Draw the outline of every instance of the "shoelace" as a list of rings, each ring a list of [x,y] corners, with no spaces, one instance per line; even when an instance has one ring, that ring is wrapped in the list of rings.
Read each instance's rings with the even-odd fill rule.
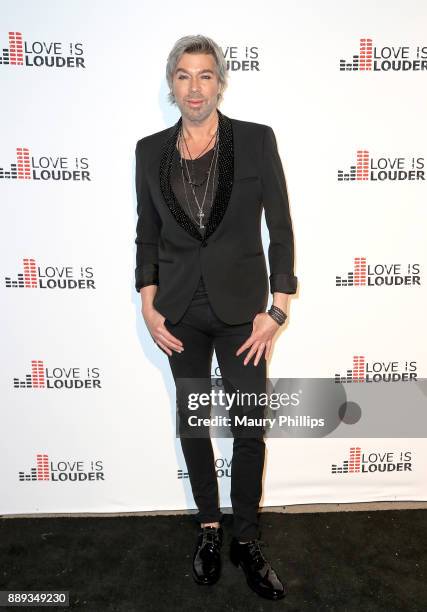
[[[218,530],[203,528],[203,534],[201,546],[209,545],[211,548],[219,544],[220,537],[219,532]]]
[[[258,539],[256,539],[248,542],[248,549],[251,556],[256,564],[267,563],[260,546],[268,546],[268,543]]]

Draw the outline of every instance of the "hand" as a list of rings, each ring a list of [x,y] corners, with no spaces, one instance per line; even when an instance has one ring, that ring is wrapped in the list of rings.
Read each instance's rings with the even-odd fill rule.
[[[239,348],[236,353],[236,357],[247,348],[252,347],[246,356],[244,361],[244,365],[248,365],[247,364],[256,352],[256,356],[254,362],[254,366],[257,366],[265,347],[265,359],[267,360],[270,354],[272,342],[274,336],[280,326],[268,313],[258,313],[253,320],[253,329],[251,335]]]
[[[182,341],[168,331],[164,324],[166,318],[153,307],[147,309],[142,308],[141,311],[150,334],[156,344],[166,352],[170,357],[172,354],[172,349],[180,353],[184,350]]]

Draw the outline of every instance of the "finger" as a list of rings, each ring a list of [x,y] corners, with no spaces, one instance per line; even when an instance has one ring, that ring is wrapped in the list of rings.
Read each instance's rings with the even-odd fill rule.
[[[244,365],[248,365],[247,364],[250,360],[255,352],[257,351],[259,343],[259,341],[255,341],[257,342],[254,342],[251,349],[247,355],[246,356],[244,361]]]
[[[265,358],[267,361],[269,357],[270,356],[270,352],[272,343],[271,341],[268,341],[266,345]]]
[[[235,354],[236,356],[240,355],[243,351],[250,347],[253,341],[253,336],[251,335],[239,348],[236,352]]]
[[[183,349],[183,344],[181,340],[173,335],[167,328],[164,323],[157,326],[156,332],[156,337],[160,339],[165,343],[167,342],[169,347],[170,346],[175,349],[180,348],[178,349]]]
[[[263,352],[265,347],[265,343],[263,342],[261,342],[257,351],[256,354],[254,361],[254,366],[257,366],[259,362],[261,356]]]
[[[261,357],[263,351],[265,347],[265,343],[261,342],[254,361],[254,366],[257,366]]]
[[[159,331],[163,336],[166,339],[170,342],[177,346],[182,348],[183,347],[183,343],[180,339],[175,336],[163,325],[163,327]]]
[[[172,351],[167,347],[160,341],[156,341],[156,344],[170,356],[172,355]]]
[[[172,340],[169,339],[164,333],[165,332],[159,332],[157,335],[157,339],[163,343],[165,345],[169,347],[175,351],[180,353],[184,350],[182,344],[178,344]],[[173,335],[172,338],[174,338]]]

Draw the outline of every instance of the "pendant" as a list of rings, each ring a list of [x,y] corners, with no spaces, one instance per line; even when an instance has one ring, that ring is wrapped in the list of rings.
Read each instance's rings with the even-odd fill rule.
[[[204,228],[206,226],[202,225],[202,218],[205,214],[205,213],[200,211],[196,214],[199,216],[199,226],[200,228]]]

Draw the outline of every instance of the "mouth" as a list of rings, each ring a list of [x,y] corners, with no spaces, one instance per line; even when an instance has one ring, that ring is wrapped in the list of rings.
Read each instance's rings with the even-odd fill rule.
[[[198,105],[202,104],[203,100],[188,100],[188,103],[192,106],[200,106]]]

